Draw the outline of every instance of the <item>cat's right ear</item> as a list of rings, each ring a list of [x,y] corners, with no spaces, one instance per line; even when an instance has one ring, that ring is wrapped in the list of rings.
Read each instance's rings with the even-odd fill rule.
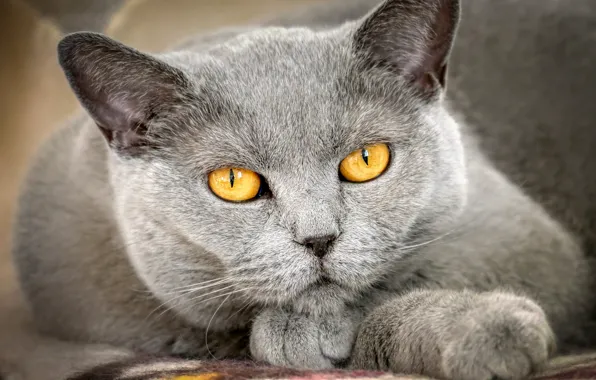
[[[353,45],[356,52],[362,59],[366,66],[381,68],[390,71],[407,80],[425,96],[431,97],[441,93],[446,84],[447,63],[455,36],[460,14],[459,0],[386,0],[363,20],[354,37]]]
[[[148,125],[152,119],[173,110],[189,96],[190,83],[181,71],[155,58],[124,45],[100,34],[85,32],[69,34],[61,40],[58,46],[59,62],[73,90],[81,103],[99,127],[112,149],[122,154],[135,155],[154,143],[148,134]]]

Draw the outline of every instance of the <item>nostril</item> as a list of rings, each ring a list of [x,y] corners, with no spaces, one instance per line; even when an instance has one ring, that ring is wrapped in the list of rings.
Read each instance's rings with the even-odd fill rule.
[[[322,259],[328,252],[328,246],[324,247],[318,246],[313,246],[313,248],[311,250],[315,257]]]
[[[337,238],[337,235],[328,234],[330,235],[325,235],[307,238],[303,240],[301,244],[308,248],[317,258],[322,258],[328,253],[329,247],[333,241]]]

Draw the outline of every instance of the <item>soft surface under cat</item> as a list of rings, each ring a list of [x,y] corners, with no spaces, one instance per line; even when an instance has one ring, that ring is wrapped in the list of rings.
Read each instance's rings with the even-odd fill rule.
[[[557,347],[563,352],[590,345],[589,327],[593,298],[589,259],[595,240],[595,179],[596,7],[592,0],[470,0],[460,6],[458,0],[388,0],[381,4],[363,0],[335,3],[258,27],[235,29],[191,39],[171,52],[147,55],[99,35],[87,33],[68,35],[59,45],[60,62],[86,113],[56,134],[42,149],[24,186],[16,228],[15,257],[24,289],[41,332],[74,342],[101,343],[152,353],[201,357],[247,356],[278,365],[319,369],[337,366],[388,370],[462,380],[519,379],[540,368]]]

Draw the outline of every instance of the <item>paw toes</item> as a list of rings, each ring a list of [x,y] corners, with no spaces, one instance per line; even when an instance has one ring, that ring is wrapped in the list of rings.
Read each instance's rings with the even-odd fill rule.
[[[310,319],[298,317],[293,317],[290,321],[284,335],[284,352],[289,363],[294,367],[316,369],[326,369],[333,368],[333,364],[330,359],[324,357],[319,346],[319,336],[317,327]]]
[[[516,352],[511,352],[486,365],[496,378],[507,380],[516,380],[525,378],[532,373],[532,364],[527,355],[520,351]]]
[[[330,369],[335,367],[332,360],[324,355],[320,346],[318,324],[305,316],[286,313],[275,310],[263,312],[254,322],[250,342],[252,355],[255,359],[264,361],[274,365],[297,368],[320,369]]]

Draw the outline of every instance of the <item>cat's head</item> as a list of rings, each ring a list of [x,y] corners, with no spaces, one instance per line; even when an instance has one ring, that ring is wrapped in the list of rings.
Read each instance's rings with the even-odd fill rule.
[[[249,298],[259,303],[295,303],[302,307],[316,303],[323,308],[348,299],[378,283],[397,270],[401,258],[413,251],[404,249],[459,212],[465,199],[465,173],[458,127],[443,106],[447,62],[459,14],[457,0],[389,0],[362,19],[328,31],[270,28],[245,33],[204,51],[148,56],[102,36],[88,33],[69,35],[59,45],[60,61],[73,88],[109,143],[117,213],[129,244],[129,254],[139,274],[154,292],[167,300],[168,290],[198,283],[219,271],[231,279],[231,289],[243,289]]]

